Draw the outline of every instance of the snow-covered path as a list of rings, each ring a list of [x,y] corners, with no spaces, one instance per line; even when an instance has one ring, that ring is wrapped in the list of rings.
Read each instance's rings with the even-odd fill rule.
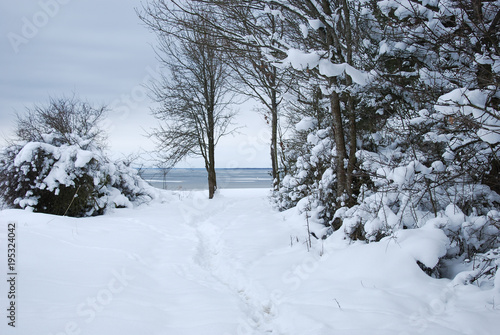
[[[17,229],[17,268],[16,328],[9,327],[4,316],[0,334],[92,334],[117,334],[122,335],[151,334],[193,335],[298,334],[496,334],[500,326],[500,296],[497,289],[480,289],[474,286],[456,286],[449,280],[428,278],[416,265],[414,246],[427,236],[424,230],[403,234],[397,239],[386,239],[379,243],[350,245],[335,236],[325,241],[313,241],[313,247],[309,253],[304,243],[306,232],[303,219],[293,210],[282,213],[273,211],[268,202],[266,190],[248,189],[244,190],[224,190],[213,201],[206,200],[204,192],[176,192],[168,194],[166,202],[119,210],[102,217],[75,219],[10,210],[0,212],[1,254],[6,255],[7,224],[15,221]],[[0,291],[2,306],[8,306],[6,282],[2,280]]]

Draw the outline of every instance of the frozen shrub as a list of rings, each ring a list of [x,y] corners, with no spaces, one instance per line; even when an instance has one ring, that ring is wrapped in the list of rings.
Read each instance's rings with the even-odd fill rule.
[[[0,190],[5,204],[11,207],[30,209],[34,211],[59,215],[66,215],[78,217],[103,214],[106,209],[116,207],[129,207],[133,202],[152,197],[151,187],[144,182],[131,167],[127,167],[123,162],[113,163],[109,162],[101,150],[87,141],[77,139],[77,135],[71,135],[77,144],[58,144],[62,142],[58,136],[45,135],[46,142],[25,142],[21,144],[14,144],[2,150],[0,154]],[[82,142],[86,149],[82,149]]]
[[[100,126],[107,110],[106,107],[94,108],[88,103],[72,98],[50,99],[48,106],[36,106],[27,109],[26,114],[17,114],[16,138],[12,140],[10,145],[0,151],[0,191],[5,206],[28,209],[38,212],[79,217],[103,214],[106,209],[116,207],[130,207],[135,202],[151,198],[154,193],[151,187],[138,176],[136,171],[122,162],[110,162],[103,150],[106,134]]]

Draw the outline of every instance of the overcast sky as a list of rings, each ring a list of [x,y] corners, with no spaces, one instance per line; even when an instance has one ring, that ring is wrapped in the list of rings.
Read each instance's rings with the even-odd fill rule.
[[[152,46],[155,42],[155,37],[138,19],[134,9],[141,6],[141,0],[23,0],[19,1],[1,1],[0,9],[0,135],[7,136],[11,133],[15,111],[20,112],[35,104],[46,104],[49,98],[76,95],[96,106],[108,105],[111,109],[107,125],[110,150],[115,154],[126,154],[153,149],[152,142],[143,135],[157,122],[149,113],[151,102],[143,85],[157,74],[158,66]],[[240,113],[235,122],[242,127],[240,135],[227,137],[218,144],[216,161],[219,168],[234,167],[269,167],[268,128],[261,116],[251,111],[252,107],[247,104],[239,107]],[[203,167],[200,160],[189,160],[181,166]]]

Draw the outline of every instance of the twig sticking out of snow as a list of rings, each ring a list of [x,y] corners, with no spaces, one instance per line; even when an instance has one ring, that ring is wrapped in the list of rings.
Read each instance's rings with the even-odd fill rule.
[[[67,216],[66,215],[68,212],[70,208],[73,203],[75,198],[78,196],[78,192],[80,189],[81,185],[79,185],[74,195],[63,216]]]
[[[341,306],[337,299],[335,297],[334,300],[337,304],[340,310],[342,310]]]

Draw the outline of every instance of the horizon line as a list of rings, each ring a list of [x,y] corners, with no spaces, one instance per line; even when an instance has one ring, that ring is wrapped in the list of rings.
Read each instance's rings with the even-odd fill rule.
[[[151,167],[133,167],[136,169],[159,169],[157,170],[164,169],[168,169],[173,170],[177,169],[196,170],[204,170],[207,168],[201,167],[175,167],[171,168]],[[249,167],[229,168],[217,168],[217,167],[214,169],[219,170],[232,170],[245,169],[247,170],[252,169],[256,170],[259,169],[264,170],[264,169],[268,170],[272,170],[272,168],[270,167]]]

